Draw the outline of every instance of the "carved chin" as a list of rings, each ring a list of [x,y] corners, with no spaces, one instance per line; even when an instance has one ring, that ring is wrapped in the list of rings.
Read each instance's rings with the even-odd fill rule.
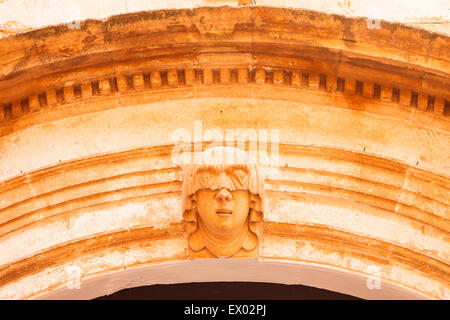
[[[230,257],[234,255],[242,249],[246,251],[250,251],[256,248],[258,244],[257,236],[249,230],[248,226],[245,226],[238,235],[230,239],[224,239],[220,240],[209,236],[204,232],[202,226],[189,236],[189,245],[192,250],[197,252],[206,249],[213,255],[217,257]]]

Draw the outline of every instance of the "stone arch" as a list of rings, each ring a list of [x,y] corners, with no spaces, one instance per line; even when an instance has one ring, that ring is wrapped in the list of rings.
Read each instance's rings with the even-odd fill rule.
[[[34,298],[86,292],[64,290],[75,276],[87,285],[104,279],[129,279],[134,284],[151,270],[162,277],[166,266],[179,270],[210,265],[219,270],[233,263],[251,282],[273,269],[279,274],[273,281],[288,282],[282,273],[312,275],[297,281],[367,298],[388,297],[418,297],[449,299],[449,106],[449,37],[382,21],[381,29],[368,29],[364,20],[301,10],[260,7],[222,7],[143,12],[116,16],[104,21],[86,20],[78,30],[57,25],[0,40],[0,113],[0,298]],[[201,121],[202,129],[279,129],[279,165],[266,176],[262,233],[257,259],[190,260],[182,214],[181,168],[172,162],[173,129],[185,129],[194,141],[195,121]],[[361,286],[373,270],[376,266],[385,291],[363,290]],[[105,290],[126,286],[126,280],[118,282]],[[253,279],[248,273],[253,267],[259,270]],[[319,278],[337,276],[328,284]],[[189,273],[174,280],[192,279]],[[344,287],[345,278],[355,286]]]

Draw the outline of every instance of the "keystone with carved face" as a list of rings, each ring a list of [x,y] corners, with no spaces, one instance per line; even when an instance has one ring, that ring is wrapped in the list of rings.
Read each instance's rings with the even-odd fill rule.
[[[186,167],[184,177],[185,205],[184,214],[188,236],[189,248],[193,254],[203,252],[203,256],[211,255],[216,257],[245,256],[253,256],[258,246],[259,223],[262,219],[261,202],[262,180],[258,173],[256,165],[251,162],[244,151],[228,147],[217,147],[205,150],[202,155],[203,164]]]

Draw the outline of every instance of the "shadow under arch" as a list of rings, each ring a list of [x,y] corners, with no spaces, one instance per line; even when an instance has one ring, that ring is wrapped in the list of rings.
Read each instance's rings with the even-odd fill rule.
[[[61,287],[49,293],[34,298],[37,299],[92,299],[111,294],[123,289],[158,284],[169,284],[207,282],[258,282],[284,284],[299,284],[328,290],[365,299],[426,299],[428,298],[416,292],[381,280],[379,288],[369,289],[367,282],[368,278],[357,274],[315,264],[303,263],[295,263],[253,259],[235,259],[202,259],[158,264],[141,267],[90,277],[82,280],[78,289],[70,289],[66,287]]]

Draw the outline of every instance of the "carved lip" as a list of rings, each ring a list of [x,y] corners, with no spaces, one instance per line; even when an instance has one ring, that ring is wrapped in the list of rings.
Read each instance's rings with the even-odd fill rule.
[[[221,208],[222,209],[217,209],[216,212],[216,214],[221,215],[230,215],[232,214],[232,210]]]

